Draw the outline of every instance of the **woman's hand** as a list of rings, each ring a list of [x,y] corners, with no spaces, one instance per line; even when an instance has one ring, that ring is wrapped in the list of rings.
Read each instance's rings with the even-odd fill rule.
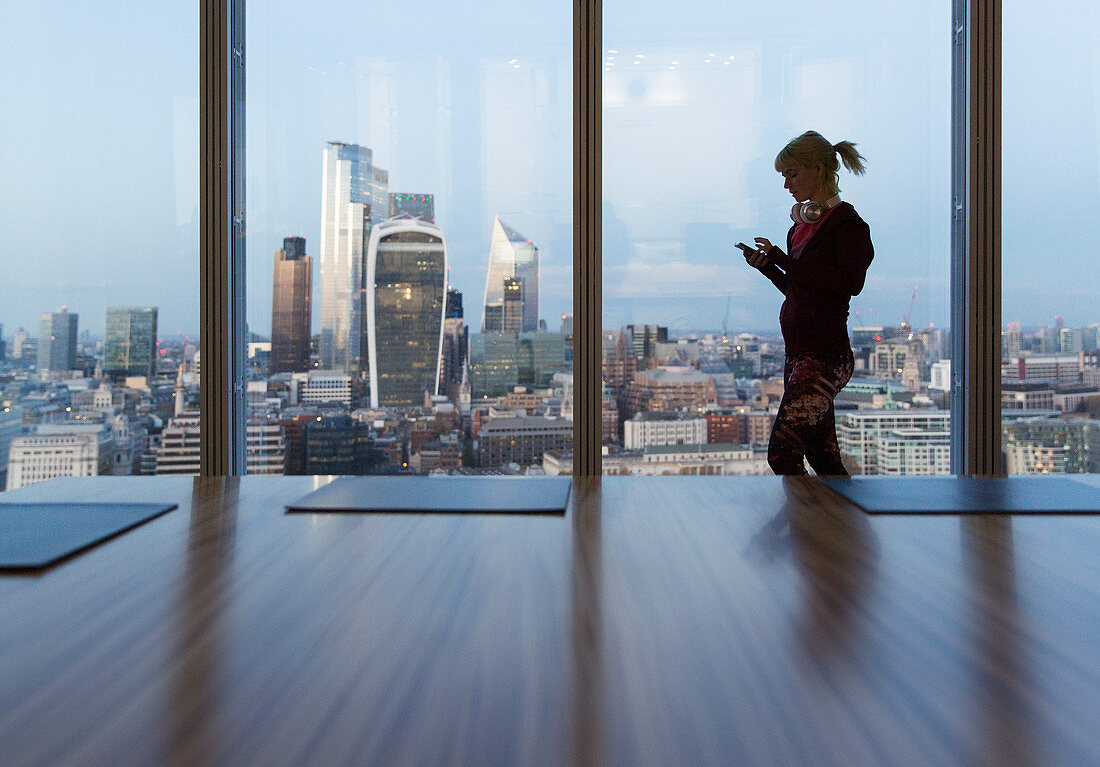
[[[755,251],[749,250],[745,250],[745,254],[746,260],[750,266],[758,269],[762,269],[768,265],[771,260],[768,256],[769,251],[774,246],[765,238],[758,237],[754,238],[757,248]]]

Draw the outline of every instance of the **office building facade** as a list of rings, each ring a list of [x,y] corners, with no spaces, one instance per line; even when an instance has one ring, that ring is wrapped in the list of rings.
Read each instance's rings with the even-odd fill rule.
[[[388,206],[388,171],[374,167],[370,148],[339,142],[330,142],[323,152],[322,197],[322,220],[320,234],[321,302],[320,354],[322,367],[358,374],[363,370],[362,348],[363,328],[364,255],[373,224],[381,219]]]
[[[76,368],[76,353],[78,314],[63,309],[58,312],[40,314],[39,334],[37,350],[37,368],[40,373],[51,371],[68,371]]]
[[[367,294],[370,397],[372,408],[414,406],[423,404],[425,393],[437,394],[439,389],[447,272],[446,246],[442,230],[433,224],[415,218],[394,218],[380,224],[371,233],[368,251],[367,284],[372,287]]]
[[[155,375],[157,356],[157,307],[132,308],[116,307],[107,309],[103,372],[117,381],[132,376],[140,376],[150,379]]]
[[[283,249],[274,253],[270,374],[307,371],[310,364],[312,279],[312,258],[306,254],[304,237],[289,237],[284,239]]]
[[[415,218],[419,218],[429,223],[435,223],[434,195],[428,194],[401,193],[389,193],[388,198],[388,206],[387,217],[397,217],[405,215]]]

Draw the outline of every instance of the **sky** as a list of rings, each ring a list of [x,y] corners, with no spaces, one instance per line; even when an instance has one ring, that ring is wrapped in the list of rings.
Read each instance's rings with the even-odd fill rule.
[[[776,332],[780,294],[745,263],[733,244],[759,234],[783,242],[791,202],[771,164],[785,141],[807,129],[856,142],[869,161],[865,178],[841,173],[842,194],[870,224],[876,253],[864,292],[852,301],[852,325],[896,324],[904,319],[914,290],[912,325],[945,327],[949,308],[950,164],[950,2],[719,3],[607,2],[604,7],[604,326],[653,322],[677,329]],[[452,285],[463,292],[468,324],[478,327],[494,215],[532,239],[541,250],[541,313],[552,330],[572,307],[572,5],[542,2],[380,4],[249,0],[247,7],[247,315],[252,331],[270,332],[272,254],[286,236],[304,236],[314,261],[314,332],[319,331],[321,160],[326,141],[360,143],[390,172],[390,191],[432,193],[447,241]],[[7,337],[21,325],[36,335],[38,314],[64,305],[81,314],[80,327],[100,335],[107,306],[158,306],[161,339],[198,332],[198,20],[195,6],[185,3],[115,2],[104,6],[4,0],[0,8],[0,216],[0,321]],[[1098,11],[1084,0],[1005,2],[1003,24],[1003,319],[1037,327],[1062,314],[1070,326],[1099,321],[1091,246],[1082,234],[1100,189]]]

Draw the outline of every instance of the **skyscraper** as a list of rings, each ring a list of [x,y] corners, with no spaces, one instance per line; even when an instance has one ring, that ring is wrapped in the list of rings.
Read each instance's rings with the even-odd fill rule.
[[[60,312],[40,314],[39,336],[37,350],[37,368],[39,372],[72,370],[76,368],[76,351],[78,314],[68,312],[64,306]]]
[[[463,316],[462,293],[448,286],[447,293],[442,346],[440,384],[440,391],[457,401],[458,389],[461,383],[468,342],[468,335]]]
[[[389,193],[388,217],[395,217],[405,214],[418,218],[430,223],[435,223],[434,198],[432,194]]]
[[[150,380],[156,373],[157,307],[130,308],[114,307],[107,309],[104,358],[104,372],[113,378],[120,380],[128,376],[143,376]]]
[[[539,258],[538,249],[531,240],[520,234],[496,217],[490,249],[481,332],[503,332],[505,319],[505,280],[520,280],[521,324],[513,333],[538,330],[539,308]]]
[[[373,166],[371,150],[367,147],[330,141],[323,154],[322,222],[320,236],[321,294],[321,348],[322,367],[357,374],[362,370],[361,340],[365,334],[362,309],[364,287],[363,264],[372,225],[381,219],[387,208],[388,171]]]
[[[274,253],[271,356],[270,373],[300,372],[309,370],[311,326],[312,258],[306,254],[305,239],[301,237],[288,237],[283,240],[283,249]]]
[[[501,326],[501,331],[507,333],[518,333],[523,331],[524,310],[525,306],[524,297],[524,283],[522,279],[517,277],[506,277],[503,281],[503,302]]]
[[[371,400],[372,407],[389,406],[413,406],[422,404],[425,392],[438,394],[446,291],[446,248],[442,230],[433,224],[414,218],[393,218],[377,226],[371,234],[368,252],[367,285],[372,287],[367,296],[368,336]]]

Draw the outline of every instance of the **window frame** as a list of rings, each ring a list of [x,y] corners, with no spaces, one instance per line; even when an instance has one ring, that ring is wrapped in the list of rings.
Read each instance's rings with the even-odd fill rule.
[[[951,245],[952,473],[993,477],[1002,474],[1000,415],[1001,225],[1001,0],[952,0],[952,228]],[[201,394],[200,474],[206,476],[245,474],[245,174],[245,0],[200,0],[200,275],[202,387]],[[602,0],[573,0],[573,113],[574,477],[602,477],[602,219]]]

